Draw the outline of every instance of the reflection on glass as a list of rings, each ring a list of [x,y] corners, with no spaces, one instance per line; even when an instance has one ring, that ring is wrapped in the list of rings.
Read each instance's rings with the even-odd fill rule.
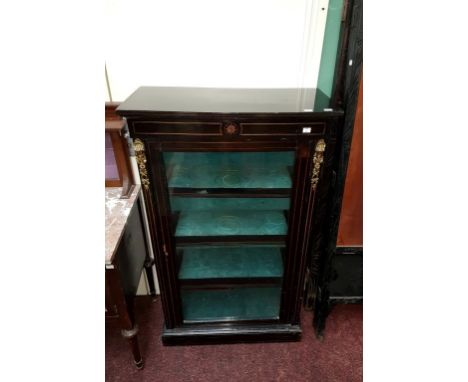
[[[169,188],[262,188],[266,189],[277,188],[291,188],[291,177],[290,173],[295,155],[291,152],[281,152],[225,153],[200,153],[172,152],[164,154],[167,171]]]

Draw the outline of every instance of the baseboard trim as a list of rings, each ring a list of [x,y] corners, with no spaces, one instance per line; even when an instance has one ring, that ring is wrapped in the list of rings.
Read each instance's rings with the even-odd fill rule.
[[[229,343],[269,342],[299,341],[301,337],[301,330],[300,325],[280,324],[274,325],[253,325],[225,327],[201,325],[192,327],[183,327],[171,329],[163,328],[162,340],[164,345],[193,345],[206,344]]]

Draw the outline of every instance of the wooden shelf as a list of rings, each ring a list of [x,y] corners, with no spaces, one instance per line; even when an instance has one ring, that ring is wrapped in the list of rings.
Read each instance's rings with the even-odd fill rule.
[[[209,244],[207,245],[216,244],[228,245],[235,244],[273,244],[271,245],[280,244],[285,244],[286,235],[233,235],[231,236],[190,236],[180,237],[176,238],[176,245],[179,247],[184,247],[198,245],[202,245]]]
[[[185,188],[179,187],[177,188],[169,188],[169,192],[171,196],[205,198],[215,197],[220,198],[289,198],[291,194],[291,190],[287,188],[271,188],[267,189],[265,188]]]

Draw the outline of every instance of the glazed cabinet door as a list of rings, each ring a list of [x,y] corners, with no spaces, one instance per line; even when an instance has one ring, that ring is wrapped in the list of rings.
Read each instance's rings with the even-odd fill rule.
[[[152,183],[153,213],[159,253],[160,278],[167,328],[183,325],[228,323],[232,324],[290,322],[295,320],[295,311],[300,293],[305,251],[304,243],[310,200],[306,195],[310,190],[310,145],[273,145],[262,150],[256,146],[219,148],[214,151],[199,145],[182,146],[149,141],[145,143],[150,170],[149,179]]]

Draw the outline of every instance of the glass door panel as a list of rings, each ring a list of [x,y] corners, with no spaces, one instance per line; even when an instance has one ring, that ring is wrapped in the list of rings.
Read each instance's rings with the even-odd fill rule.
[[[288,230],[288,217],[295,152],[165,152],[164,157],[172,217],[172,231],[175,238],[183,319],[184,323],[224,321],[277,320],[279,316],[281,289],[284,270],[285,243]]]

